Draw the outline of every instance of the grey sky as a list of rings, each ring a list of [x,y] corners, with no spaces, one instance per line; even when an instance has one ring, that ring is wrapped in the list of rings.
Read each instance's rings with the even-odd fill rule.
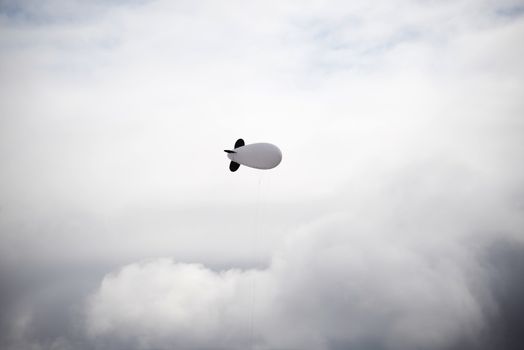
[[[521,283],[524,232],[523,140],[524,20],[521,1],[300,1],[261,2],[79,1],[50,0],[46,1],[0,1],[0,283],[1,299],[0,346],[7,349],[244,349],[252,345],[258,349],[436,349],[502,347],[516,349],[520,340],[512,323],[519,316],[511,310],[522,310]],[[232,146],[239,136],[250,142],[274,142],[284,151],[282,164],[266,173],[244,168],[232,174],[222,150]],[[249,328],[253,280],[257,285],[253,335]]]

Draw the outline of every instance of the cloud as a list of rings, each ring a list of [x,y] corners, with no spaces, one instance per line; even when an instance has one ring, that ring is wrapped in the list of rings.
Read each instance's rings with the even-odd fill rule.
[[[263,348],[425,348],[505,347],[497,339],[514,339],[515,328],[495,326],[515,318],[509,305],[519,305],[517,280],[519,260],[492,257],[492,242],[522,243],[523,164],[522,89],[524,51],[519,43],[524,31],[521,0],[399,1],[282,1],[272,5],[264,1],[195,2],[191,1],[5,1],[0,1],[0,190],[0,348],[14,349],[167,347],[168,342],[182,346],[246,348],[250,343],[251,282],[257,283],[254,342]],[[246,169],[231,176],[222,151],[238,137],[251,141],[272,141],[284,151],[284,162],[273,171],[262,174]],[[92,294],[85,319],[81,316],[86,296]],[[251,249],[256,226],[256,252]],[[261,216],[257,226],[255,213],[259,207]],[[188,330],[189,321],[201,327]]]
[[[2,124],[0,141],[1,181],[4,240],[30,257],[82,259],[117,257],[121,262],[159,255],[213,250],[224,241],[205,237],[213,226],[241,242],[249,214],[232,223],[226,215],[233,210],[244,210],[252,204],[258,180],[247,171],[234,178],[225,172],[221,150],[239,135],[248,140],[276,142],[285,152],[285,160],[275,172],[264,174],[268,190],[267,201],[282,209],[271,239],[300,224],[301,212],[341,190],[350,183],[359,188],[374,187],[406,166],[439,156],[474,165],[479,174],[491,173],[493,183],[521,181],[522,138],[520,129],[522,53],[515,43],[523,29],[520,17],[501,20],[494,9],[503,5],[476,5],[472,2],[432,4],[401,2],[406,10],[396,17],[395,6],[386,1],[372,7],[364,4],[299,4],[292,1],[274,9],[261,3],[249,8],[234,4],[210,7],[158,1],[138,6],[111,6],[107,13],[90,19],[47,25],[3,23],[2,48]],[[334,66],[327,70],[316,61],[361,61],[366,69]],[[422,34],[391,43],[391,35],[422,26]],[[242,245],[230,245],[226,255],[244,258]],[[465,24],[456,31],[449,28],[448,19]],[[440,41],[425,32],[439,28]],[[67,248],[57,253],[53,242],[62,242]],[[385,47],[369,54],[370,46]],[[91,236],[103,236],[105,244]],[[353,39],[358,44],[342,46]]]
[[[251,280],[257,272],[253,271],[230,270],[218,273],[212,271],[198,264],[175,263],[168,259],[158,259],[126,266],[116,273],[105,277],[100,288],[90,301],[88,324],[90,335],[108,335],[126,343],[129,347],[162,348],[211,348],[246,347],[249,336],[249,321],[242,318],[249,307],[251,301],[250,292]]]
[[[448,349],[461,342],[471,346],[486,329],[492,330],[491,316],[500,298],[490,279],[496,275],[487,267],[504,265],[486,260],[486,252],[493,252],[492,241],[521,239],[519,229],[522,225],[517,207],[499,214],[495,209],[508,201],[499,191],[482,187],[468,172],[449,164],[432,163],[432,167],[421,167],[414,176],[418,182],[406,187],[392,180],[390,191],[380,191],[367,202],[356,199],[361,210],[340,210],[306,226],[287,238],[286,243],[274,253],[268,267],[264,269],[214,271],[201,265],[162,259],[130,264],[105,278],[87,306],[88,331],[94,342],[117,347],[138,348],[246,348],[251,340],[262,349],[335,349],[344,348],[367,349]],[[433,192],[436,183],[446,183],[448,187]],[[402,187],[404,191],[399,198],[392,190]],[[253,336],[249,327],[252,314],[254,318]],[[406,173],[397,178],[404,182]],[[508,226],[499,225],[502,219]]]
[[[477,334],[483,323],[481,302],[471,290],[471,273],[477,272],[449,253],[439,258],[418,253],[401,244],[392,242],[386,246],[375,239],[362,239],[351,234],[346,221],[333,220],[328,226],[291,240],[288,247],[276,256],[269,268],[262,270],[236,270],[214,271],[197,264],[177,263],[170,259],[161,259],[127,265],[119,271],[105,277],[100,287],[90,300],[88,310],[88,332],[95,343],[113,347],[166,349],[170,348],[235,349],[246,348],[252,340],[258,347],[268,349],[333,349],[338,346],[364,348],[368,343],[379,349],[444,348],[461,336]],[[253,317],[253,334],[251,339],[251,317]]]

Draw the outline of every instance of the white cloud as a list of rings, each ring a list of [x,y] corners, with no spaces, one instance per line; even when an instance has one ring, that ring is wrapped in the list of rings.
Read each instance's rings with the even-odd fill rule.
[[[451,344],[457,337],[478,332],[482,323],[481,302],[470,289],[471,280],[476,278],[465,253],[459,250],[459,257],[443,247],[436,247],[428,256],[403,242],[369,232],[358,231],[354,223],[337,218],[289,241],[287,247],[276,255],[271,266],[263,270],[231,270],[216,272],[196,264],[177,263],[166,258],[127,265],[119,271],[106,277],[90,301],[88,309],[88,329],[92,339],[103,344],[124,345],[129,348],[221,348],[238,349],[247,347],[251,340],[250,321],[254,312],[253,341],[260,349],[332,349],[335,343],[358,346],[371,341],[381,348],[399,349],[431,348]],[[254,283],[254,305],[251,300]]]
[[[511,193],[488,187],[460,166],[432,161],[430,166],[408,170],[413,175],[399,174],[389,186],[364,196],[354,191],[352,200],[340,203],[321,219],[288,236],[285,244],[273,253],[270,266],[260,270],[226,270],[217,272],[200,265],[161,259],[131,264],[105,278],[87,306],[88,332],[94,341],[104,345],[166,349],[174,346],[180,348],[246,348],[251,340],[261,349],[313,349],[364,348],[371,346],[376,349],[421,349],[446,348],[463,339],[475,339],[485,327],[485,313],[491,310],[492,297],[488,280],[490,272],[484,265],[482,254],[493,240],[508,238],[522,240],[519,229],[523,224],[517,206],[507,207]],[[254,331],[252,339],[249,326],[254,309]],[[255,285],[254,306],[250,303],[252,295],[251,282]]]
[[[479,273],[475,255],[493,237],[511,237],[522,241],[523,152],[522,87],[524,54],[520,40],[524,31],[521,1],[464,0],[458,1],[281,1],[276,5],[265,2],[113,1],[73,2],[55,0],[0,3],[0,259],[16,272],[19,266],[117,264],[159,256],[172,256],[176,260],[154,260],[130,265],[108,277],[90,302],[90,335],[104,343],[138,341],[127,346],[164,347],[170,341],[201,346],[219,338],[227,349],[247,345],[250,280],[255,274],[259,290],[255,341],[268,347],[331,348],[348,343],[375,348],[385,344],[391,348],[439,346],[459,333],[480,327],[479,306],[485,295],[471,286]],[[238,138],[276,143],[285,151],[282,166],[261,176],[248,168],[230,175],[222,150]],[[45,318],[36,306],[23,311],[24,339]],[[250,253],[257,205],[261,211],[257,253]],[[257,266],[266,261],[265,270],[231,270],[218,274],[216,266]],[[295,238],[297,227],[309,228]],[[373,327],[384,332],[374,339]],[[68,339],[57,341],[56,346],[68,345]]]
[[[120,261],[170,253],[199,252],[223,243],[206,237],[210,226],[224,232],[236,224],[232,239],[242,243],[244,227],[253,219],[249,214],[228,221],[228,213],[248,207],[256,196],[258,179],[248,169],[230,177],[221,150],[240,136],[249,141],[268,140],[284,149],[284,163],[272,173],[266,173],[263,183],[268,207],[281,205],[290,213],[268,228],[278,230],[303,223],[286,221],[286,217],[303,217],[292,209],[296,202],[315,202],[330,198],[350,183],[356,187],[372,188],[408,165],[443,158],[468,164],[497,183],[520,183],[522,149],[520,86],[522,52],[515,42],[522,31],[522,20],[498,15],[496,9],[513,4],[484,2],[381,2],[372,6],[364,3],[284,2],[276,8],[260,1],[249,5],[234,2],[223,5],[157,1],[136,6],[102,6],[105,11],[87,10],[89,21],[13,22],[2,20],[2,53],[2,135],[0,139],[1,189],[9,228],[30,216],[37,227],[60,226],[43,237],[33,225],[23,233],[14,234],[10,241],[31,256],[100,258],[115,257]],[[242,258],[244,249],[241,244],[223,248],[224,255]],[[69,249],[57,254],[48,242],[62,241]],[[102,232],[105,244],[101,247],[92,232]],[[271,237],[265,246],[274,247],[278,240]],[[204,214],[210,220],[198,220]]]
[[[199,264],[175,263],[168,259],[158,259],[126,266],[116,273],[105,277],[100,288],[90,301],[89,316],[89,333],[93,335],[107,335],[132,344],[138,348],[207,347],[245,347],[249,336],[249,309],[251,301],[250,289],[252,280],[258,272],[252,271],[230,270],[218,273],[212,271]]]

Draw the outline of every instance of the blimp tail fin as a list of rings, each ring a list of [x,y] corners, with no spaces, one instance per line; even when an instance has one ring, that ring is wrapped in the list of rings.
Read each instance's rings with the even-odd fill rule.
[[[234,148],[238,148],[244,146],[245,144],[244,140],[240,138],[241,139],[238,139],[235,143]]]
[[[233,161],[231,161],[230,164],[229,168],[231,172],[234,172],[239,169],[240,165],[240,164]]]

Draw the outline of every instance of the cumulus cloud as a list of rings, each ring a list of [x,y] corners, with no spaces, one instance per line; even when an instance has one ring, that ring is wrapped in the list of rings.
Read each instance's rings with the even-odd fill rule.
[[[390,349],[444,348],[462,336],[472,336],[478,333],[483,323],[481,301],[472,289],[478,272],[459,258],[446,254],[439,258],[425,256],[393,241],[388,245],[372,241],[360,242],[345,230],[332,225],[348,225],[335,219],[328,227],[289,241],[289,247],[277,255],[269,268],[262,270],[229,270],[216,272],[197,264],[177,263],[167,258],[127,265],[116,273],[106,276],[97,292],[91,297],[88,308],[88,331],[92,339],[103,344],[117,347],[166,349],[219,348],[239,349],[248,347],[251,341],[260,349],[333,349],[344,347]]]
[[[381,191],[369,202],[360,202],[360,210],[332,213],[289,236],[284,245],[275,252],[268,267],[264,269],[214,271],[201,265],[161,259],[131,264],[106,277],[91,299],[87,308],[89,334],[95,341],[133,348],[244,348],[252,341],[260,349],[448,349],[463,341],[475,349],[475,339],[489,332],[492,326],[490,317],[497,314],[497,293],[491,282],[493,263],[485,258],[494,240],[520,240],[521,221],[518,206],[500,216],[492,210],[508,202],[498,190],[483,189],[468,175],[447,165],[442,169],[430,167],[416,173],[420,183],[398,197],[390,191]],[[435,182],[444,182],[452,179],[456,182],[444,190],[432,193]],[[249,327],[251,316],[254,320],[252,332]],[[391,188],[398,188],[398,182],[392,181]],[[511,273],[505,280],[511,280],[517,274]],[[507,226],[496,223],[503,218]],[[474,187],[465,188],[466,180]],[[368,210],[374,213],[362,215]]]
[[[218,273],[210,270],[199,264],[175,263],[169,259],[158,259],[126,266],[119,271],[105,277],[99,290],[90,300],[88,323],[89,333],[94,336],[109,335],[108,341],[124,341],[126,346],[140,348],[211,348],[246,347],[249,336],[249,319],[247,314],[251,300],[250,291],[251,281],[258,272],[252,271],[230,270]]]

